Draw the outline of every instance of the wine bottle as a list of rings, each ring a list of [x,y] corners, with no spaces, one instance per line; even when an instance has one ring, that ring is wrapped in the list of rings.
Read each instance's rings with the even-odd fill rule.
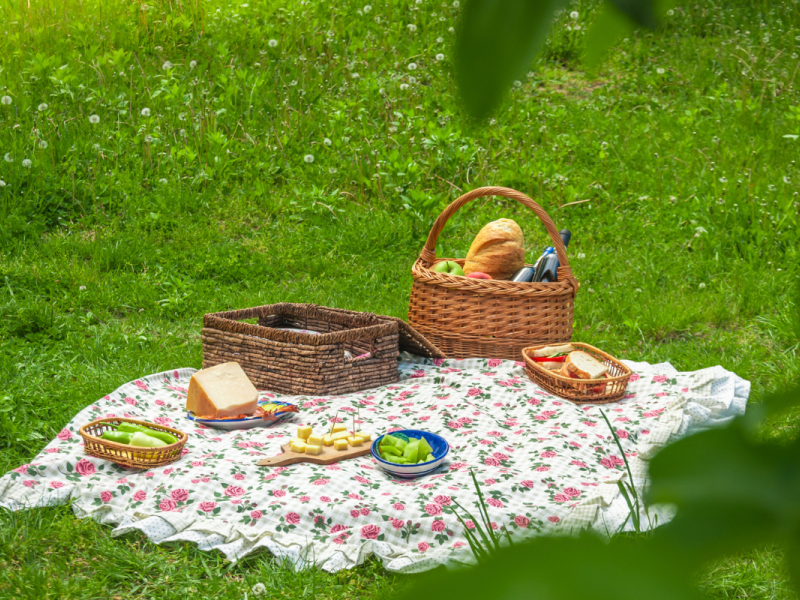
[[[560,263],[553,247],[548,247],[537,262],[536,269],[533,280],[535,282],[552,282],[557,281],[557,271]],[[564,229],[558,232],[566,249],[571,239],[571,231]]]

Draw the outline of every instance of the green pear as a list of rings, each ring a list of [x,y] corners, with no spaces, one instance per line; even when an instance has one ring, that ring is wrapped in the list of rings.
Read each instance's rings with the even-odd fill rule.
[[[462,268],[459,264],[454,261],[443,261],[438,263],[434,266],[432,270],[436,272],[445,273],[457,276],[466,276]]]

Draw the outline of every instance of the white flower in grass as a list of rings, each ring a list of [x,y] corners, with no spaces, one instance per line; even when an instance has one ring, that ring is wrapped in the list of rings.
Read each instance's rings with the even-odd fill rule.
[[[515,80],[513,83],[513,87],[518,88],[519,88],[522,86],[522,82],[518,80]]]
[[[79,290],[82,291],[86,290],[87,289],[85,285],[81,285],[80,287],[79,285]]]
[[[570,13],[570,17],[574,20],[576,20],[579,18],[579,14],[577,11],[573,11]]]
[[[698,285],[699,289],[703,289],[707,286],[706,285],[705,283],[701,283]]]
[[[32,161],[28,159],[23,159],[21,165],[25,168],[30,168],[32,165]]]
[[[365,14],[370,12],[372,10],[372,6],[370,5],[365,5],[363,9],[363,11]]]
[[[2,188],[6,186],[6,183],[2,180],[0,180],[0,188]]]
[[[150,109],[145,107],[141,111],[141,115],[145,117],[149,117],[151,113],[150,114]]]
[[[449,33],[453,34],[455,31],[454,27],[449,27],[451,28],[448,28]]]
[[[354,73],[351,74],[351,78],[356,79],[360,78],[359,77],[359,74],[354,72]]]
[[[408,89],[409,85],[406,83],[402,83],[399,87],[401,91],[404,91]]]
[[[261,596],[267,593],[267,589],[265,585],[263,583],[259,582],[252,587],[252,591],[254,595],[259,596]]]
[[[408,70],[413,71],[417,69],[417,64],[412,62],[408,66]]]
[[[581,259],[585,258],[585,253],[581,252],[577,254],[576,258]]]
[[[326,138],[322,141],[324,145],[329,147],[332,145],[332,141],[328,138]]]
[[[167,184],[168,182],[166,178],[161,178],[160,180],[159,178],[159,183],[163,184]]]
[[[273,39],[270,39],[268,43],[269,47],[274,48],[278,45],[278,44],[277,40]]]
[[[314,156],[310,154],[306,154],[304,158],[304,161],[309,164],[314,162]]]
[[[89,118],[88,117],[90,123],[95,124],[99,123],[100,119],[100,118],[98,115],[94,114],[92,115],[90,115]]]
[[[196,68],[197,64],[197,61],[193,60],[189,62],[189,68],[192,69]]]
[[[173,64],[169,61],[165,61],[162,65],[162,70],[168,70],[173,68]]]
[[[460,3],[459,0],[455,0],[452,4],[453,8],[457,8],[456,9],[460,7]]]
[[[437,61],[440,61],[444,59],[444,54],[441,53],[437,54],[436,57],[435,57]]]
[[[657,68],[657,70],[656,70],[659,75],[661,75],[665,73],[665,69],[663,68]]]
[[[5,95],[0,99],[0,103],[1,101],[3,105],[8,105],[12,104],[13,101],[11,97],[7,95]]]
[[[42,103],[37,106],[39,112],[43,112],[47,110],[48,108],[48,104],[44,103]]]
[[[48,142],[45,140],[41,140],[38,142],[38,146],[42,149],[46,149],[48,146]]]
[[[442,37],[438,37],[436,40],[437,43],[442,43],[444,41]]]
[[[415,0],[415,2],[417,5],[421,5],[423,2],[423,0]]]
[[[182,112],[180,114],[179,112],[178,119],[181,121],[185,121],[186,119],[186,114]]]
[[[13,155],[12,157],[11,153],[6,153],[4,156],[4,160],[9,163],[13,162]]]
[[[410,32],[415,32],[417,29],[416,25],[412,24],[409,24],[407,27]]]
[[[414,77],[409,77],[408,81],[409,81],[410,85],[411,83],[412,85],[417,83],[417,79]]]

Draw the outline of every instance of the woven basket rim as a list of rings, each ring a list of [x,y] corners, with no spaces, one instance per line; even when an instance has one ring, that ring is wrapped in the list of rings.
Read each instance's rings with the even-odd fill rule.
[[[278,342],[308,346],[324,346],[359,340],[372,339],[398,334],[399,327],[396,322],[383,320],[371,313],[332,309],[309,303],[278,303],[243,309],[204,314],[203,326],[234,333],[241,333]],[[335,332],[312,334],[281,330],[277,328],[241,322],[240,319],[282,315],[297,317],[325,318],[340,325],[351,325],[349,328]],[[369,325],[360,321],[373,321]]]
[[[161,425],[137,419],[118,417],[107,417],[96,419],[79,427],[79,433],[82,437],[89,438],[100,445],[107,446],[113,449],[131,451],[132,446],[110,441],[93,435],[88,432],[88,428],[101,423],[120,422],[126,422],[173,433],[178,434],[178,441],[172,444],[155,448],[136,447],[136,452],[140,452],[144,453],[150,451],[168,452],[184,445],[188,439],[188,434],[177,429],[165,425]]]
[[[523,348],[522,353],[525,363],[529,366],[557,381],[561,381],[568,384],[574,385],[578,383],[589,384],[608,384],[622,381],[630,377],[632,371],[628,366],[609,354],[589,344],[577,342],[569,342],[576,350],[587,349],[594,351],[613,363],[618,368],[622,370],[624,374],[614,377],[582,380],[566,377],[552,371],[546,369],[532,359],[529,354],[538,349],[544,348],[553,344],[545,344]]]

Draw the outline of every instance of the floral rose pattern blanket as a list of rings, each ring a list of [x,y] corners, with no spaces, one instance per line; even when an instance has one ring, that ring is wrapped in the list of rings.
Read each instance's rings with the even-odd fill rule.
[[[487,502],[494,527],[507,529],[514,541],[538,535],[571,534],[587,528],[607,536],[625,528],[630,514],[615,482],[627,476],[624,461],[599,410],[604,409],[621,442],[639,489],[646,484],[646,461],[662,446],[695,430],[724,422],[744,411],[750,384],[720,367],[679,374],[668,364],[629,363],[634,370],[625,399],[609,406],[576,405],[540,389],[527,378],[523,363],[497,360],[432,360],[403,355],[398,384],[335,397],[283,397],[262,391],[262,397],[287,399],[301,406],[300,414],[273,427],[226,432],[197,425],[186,419],[185,396],[193,368],[156,374],[128,383],[82,410],[32,461],[0,477],[0,506],[14,510],[72,502],[75,514],[112,526],[115,535],[138,529],[154,542],[189,540],[203,549],[218,549],[233,561],[261,547],[301,568],[314,564],[329,571],[355,566],[374,553],[390,571],[411,572],[472,561],[462,526],[452,511],[454,499],[476,515],[477,498],[469,472],[473,469]],[[347,423],[360,414],[360,429],[376,435],[399,428],[426,429],[446,437],[452,449],[439,472],[411,482],[390,478],[369,455],[326,466],[303,464],[274,468],[256,467],[257,460],[278,454],[302,423],[325,429],[337,415]],[[181,460],[149,471],[127,469],[84,454],[78,427],[99,417],[130,417],[173,426],[190,434]]]

